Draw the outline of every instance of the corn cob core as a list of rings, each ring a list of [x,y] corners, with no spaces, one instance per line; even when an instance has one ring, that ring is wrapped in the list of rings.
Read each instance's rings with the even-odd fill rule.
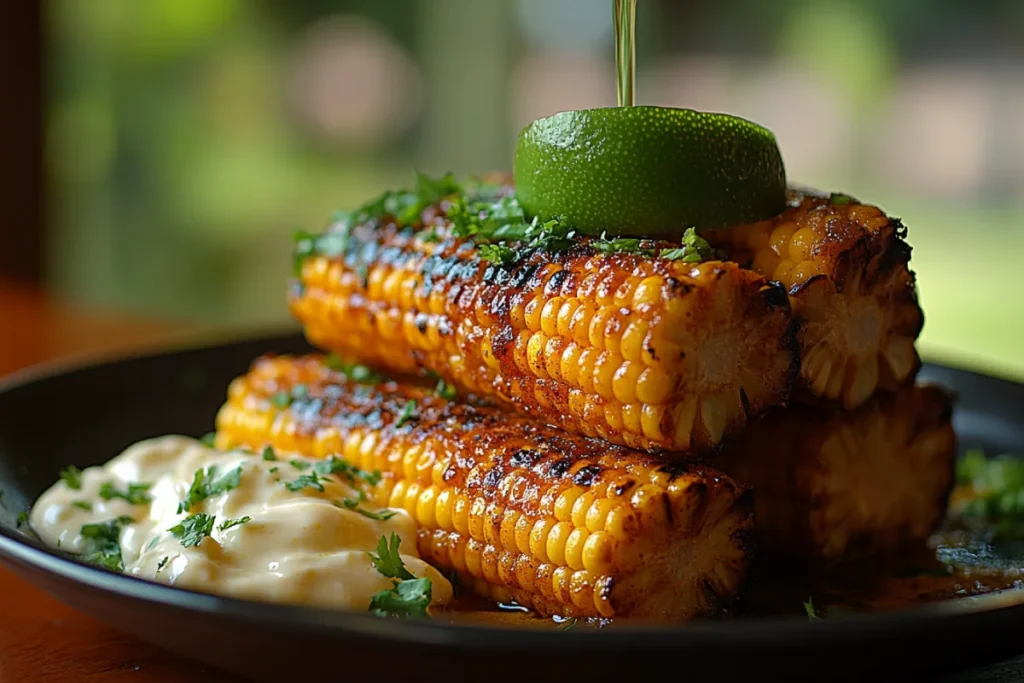
[[[345,256],[307,258],[301,270],[301,285],[291,290],[291,309],[313,344],[399,373],[432,370],[460,389],[576,433],[646,450],[705,451],[744,428],[749,416],[784,402],[797,369],[795,337],[784,292],[755,273],[731,263],[709,262],[697,265],[634,255],[596,253],[587,240],[566,252],[536,251],[513,265],[500,266],[481,260],[473,242],[449,238],[450,228],[438,213],[435,220],[442,243],[428,242],[393,225],[361,226],[351,231]]]
[[[724,452],[719,463],[724,471],[753,486],[759,546],[769,553],[827,562],[860,558],[894,550],[908,543],[927,539],[942,518],[953,479],[956,439],[951,424],[951,399],[943,390],[932,386],[908,386],[894,393],[880,394],[852,413],[833,408],[800,407],[772,412],[752,426],[742,440]]]
[[[917,300],[913,273],[909,269],[910,248],[903,240],[906,233],[899,219],[890,219],[879,209],[844,197],[844,203],[830,203],[830,198],[790,191],[790,208],[777,218],[734,228],[702,233],[712,244],[732,251],[730,257],[788,288],[793,314],[800,325],[798,335],[802,360],[798,396],[839,401],[850,411],[865,402],[877,389],[892,390],[913,380],[920,363],[914,344],[924,322]]]
[[[448,402],[422,389],[390,383],[376,387],[348,383],[343,375],[327,370],[318,358],[267,358],[256,361],[249,374],[236,379],[217,418],[217,447],[272,447],[313,457],[339,456],[354,466],[383,473],[373,495],[379,505],[406,509],[419,524],[419,550],[430,564],[458,573],[459,584],[488,599],[522,604],[543,615],[685,619],[722,611],[739,589],[748,567],[753,505],[745,490],[720,473],[695,465],[667,465],[647,455],[565,433],[490,409]],[[302,384],[305,396],[281,410],[268,399],[277,391],[289,391]],[[398,419],[409,401],[416,401],[415,416],[401,426]]]

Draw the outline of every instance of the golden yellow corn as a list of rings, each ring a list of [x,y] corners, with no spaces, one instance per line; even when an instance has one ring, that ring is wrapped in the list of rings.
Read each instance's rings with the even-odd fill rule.
[[[217,445],[221,448],[268,446],[313,457],[339,456],[352,465],[383,474],[372,494],[379,505],[405,509],[419,523],[418,547],[424,559],[442,569],[457,572],[459,585],[493,601],[518,603],[544,615],[614,618],[629,617],[682,620],[719,612],[729,605],[745,579],[751,549],[752,503],[746,490],[721,473],[697,464],[668,465],[649,455],[565,433],[495,409],[449,402],[420,387],[398,384],[358,385],[324,366],[320,357],[263,358],[233,383],[217,419]],[[286,407],[273,398],[279,391],[294,397]]]
[[[635,255],[597,253],[585,239],[566,252],[535,251],[515,264],[501,266],[482,261],[473,242],[446,238],[441,222],[441,242],[428,242],[393,225],[360,226],[350,232],[346,254],[337,257],[313,256],[303,262],[300,285],[292,289],[290,307],[314,345],[400,374],[429,369],[467,392],[570,431],[638,449],[704,452],[743,430],[749,417],[785,402],[798,365],[795,336],[785,292],[756,273],[729,262],[693,264]]]
[[[753,487],[759,548],[767,553],[794,556],[828,562],[853,559],[895,550],[905,543],[927,539],[943,516],[953,478],[957,442],[951,423],[951,399],[943,390],[932,386],[907,386],[895,392],[876,395],[854,413],[835,408],[800,407],[770,412],[755,425],[715,463],[727,473]]]
[[[797,395],[837,401],[850,410],[864,403],[877,389],[893,390],[912,381],[920,364],[914,344],[924,322],[917,300],[913,273],[908,268],[911,249],[903,239],[906,231],[898,219],[889,218],[877,207],[861,204],[845,196],[826,197],[791,191],[790,208],[776,218],[749,225],[701,233],[713,244],[730,251],[730,257],[788,288],[794,318],[799,322],[801,369]]]

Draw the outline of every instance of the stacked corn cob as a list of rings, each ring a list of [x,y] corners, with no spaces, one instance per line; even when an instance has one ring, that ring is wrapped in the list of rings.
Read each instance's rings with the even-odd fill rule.
[[[835,560],[891,550],[903,542],[926,536],[941,515],[951,479],[954,445],[948,397],[938,389],[913,386],[918,360],[913,345],[922,323],[900,224],[850,198],[793,192],[788,210],[774,220],[704,235],[722,254],[699,260],[664,258],[658,244],[642,253],[616,253],[594,238],[577,238],[564,249],[525,248],[513,262],[485,257],[484,246],[454,231],[445,197],[418,209],[410,225],[387,214],[329,231],[330,249],[305,249],[289,302],[313,344],[397,375],[434,374],[457,389],[464,403],[411,384],[362,385],[317,357],[262,359],[234,383],[216,422],[220,447],[269,445],[315,457],[334,455],[383,475],[374,492],[380,504],[404,508],[420,522],[419,550],[438,567],[456,572],[474,593],[499,601],[515,601],[542,614],[683,619],[721,612],[740,590],[750,562],[754,522],[765,550],[815,560]],[[720,471],[694,461],[711,458]],[[281,391],[295,400],[272,401]]]

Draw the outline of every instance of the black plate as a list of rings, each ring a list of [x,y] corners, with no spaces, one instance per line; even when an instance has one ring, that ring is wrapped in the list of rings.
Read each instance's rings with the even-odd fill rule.
[[[193,659],[267,681],[403,675],[444,676],[449,680],[584,680],[633,680],[639,672],[658,671],[680,680],[723,680],[754,676],[775,681],[805,677],[903,676],[907,672],[951,672],[1024,652],[1018,626],[1024,621],[1024,597],[1017,590],[829,622],[776,618],[697,622],[670,628],[634,627],[601,632],[528,630],[496,627],[448,626],[380,619],[369,615],[252,603],[184,591],[94,569],[69,560],[16,530],[16,516],[56,479],[59,468],[71,463],[83,466],[104,462],[135,441],[171,432],[199,436],[209,431],[230,379],[244,372],[254,357],[267,352],[302,352],[310,349],[298,335],[290,334],[126,359],[79,368],[32,370],[7,381],[0,391],[0,562],[67,604],[106,623]],[[955,420],[962,447],[979,446],[995,452],[1024,451],[1024,385],[943,367],[927,366],[922,377],[951,387],[959,396]]]

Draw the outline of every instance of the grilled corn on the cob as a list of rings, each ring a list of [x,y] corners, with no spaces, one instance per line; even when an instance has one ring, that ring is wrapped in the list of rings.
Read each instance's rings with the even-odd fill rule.
[[[759,546],[769,553],[811,558],[828,562],[864,557],[896,549],[905,542],[927,538],[942,517],[952,482],[956,448],[952,426],[950,396],[934,386],[910,386],[893,393],[879,394],[852,414],[836,408],[796,407],[769,413],[749,430],[742,440],[727,450],[717,464],[736,479],[753,486]]]
[[[801,375],[797,395],[840,401],[848,411],[864,403],[877,389],[893,390],[913,380],[920,363],[914,344],[924,322],[917,300],[913,273],[909,269],[910,248],[903,240],[906,231],[898,219],[891,219],[875,206],[861,204],[846,195],[821,196],[791,191],[790,208],[776,218],[749,225],[701,233],[714,245],[730,250],[730,257],[788,288],[793,314],[800,324]]]
[[[217,416],[217,446],[222,448],[266,446],[314,457],[339,456],[351,465],[383,473],[372,494],[379,505],[405,508],[419,524],[419,548],[424,558],[439,568],[457,571],[461,585],[486,598],[524,605],[543,615],[685,619],[723,611],[744,580],[751,548],[752,503],[745,489],[717,471],[694,464],[668,465],[648,455],[573,435],[495,410],[447,401],[424,389],[393,383],[371,386],[354,384],[312,356],[263,358],[230,386],[228,399]],[[274,396],[292,396],[289,406]]]
[[[695,264],[630,254],[601,254],[585,241],[564,252],[537,250],[512,265],[488,264],[473,241],[447,237],[444,217],[436,218],[439,243],[393,225],[362,225],[346,232],[344,252],[335,256],[313,255],[302,263],[300,284],[291,291],[290,306],[312,344],[399,373],[432,370],[460,389],[576,433],[643,450],[706,451],[743,429],[749,417],[785,401],[797,370],[796,343],[786,293],[749,269],[717,261]]]

